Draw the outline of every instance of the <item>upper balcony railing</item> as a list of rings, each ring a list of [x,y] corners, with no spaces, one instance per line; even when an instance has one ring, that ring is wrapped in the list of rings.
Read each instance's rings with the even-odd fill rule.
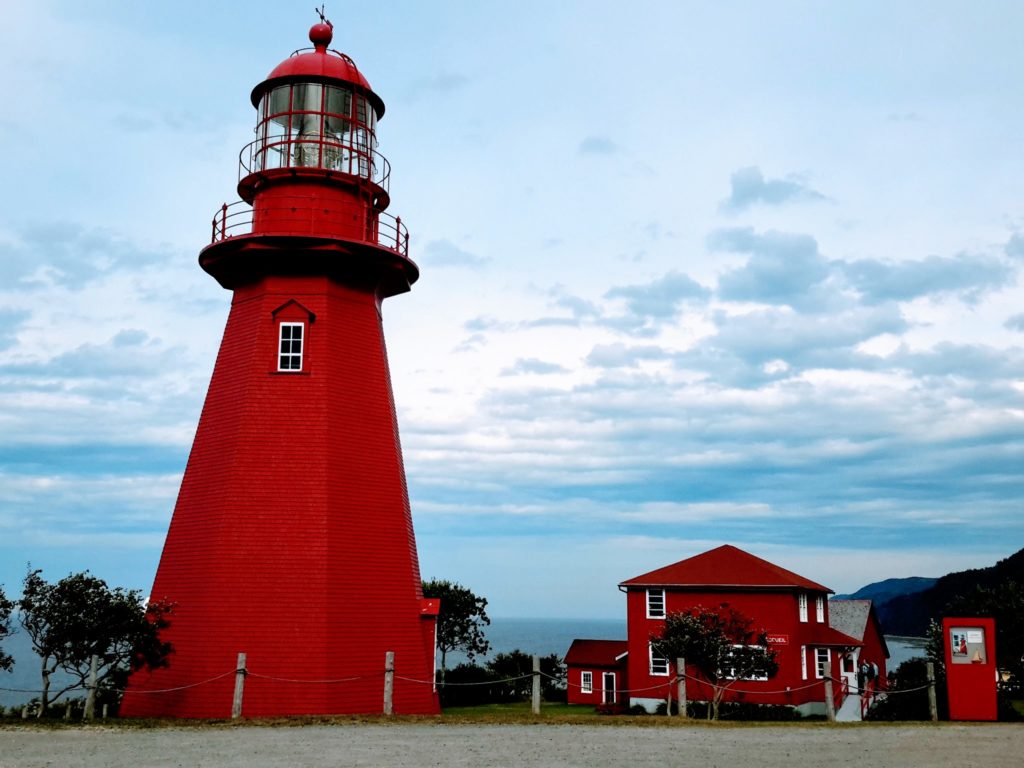
[[[343,234],[338,235],[341,239],[365,242],[391,251],[408,259],[409,234],[406,226],[401,219],[386,212],[378,212],[365,216],[355,230],[346,224]],[[212,220],[212,232],[211,243],[217,243],[234,237],[253,234],[254,209],[248,204],[240,200],[230,204],[223,204]],[[316,234],[318,229],[310,229],[308,221],[303,221],[301,231],[278,231],[277,227],[263,234],[296,235]],[[291,222],[297,221],[294,208],[281,206],[280,211],[287,213]],[[261,206],[261,214],[271,217],[277,212],[273,207]],[[368,212],[364,206],[354,206],[353,213]]]
[[[292,168],[317,168],[347,174],[373,183],[389,195],[390,165],[386,158],[376,150],[357,144],[336,141],[324,135],[281,136],[257,139],[242,148],[239,159],[239,181],[252,174],[275,169]]]

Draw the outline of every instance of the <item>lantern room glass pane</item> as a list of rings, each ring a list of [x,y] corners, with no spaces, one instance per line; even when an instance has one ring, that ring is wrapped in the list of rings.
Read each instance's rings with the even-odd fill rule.
[[[350,90],[327,85],[324,109],[325,113],[350,117],[352,109],[352,94]]]
[[[272,90],[264,99],[266,110],[263,114],[268,116],[285,113],[289,112],[289,104],[290,86],[281,86]]]

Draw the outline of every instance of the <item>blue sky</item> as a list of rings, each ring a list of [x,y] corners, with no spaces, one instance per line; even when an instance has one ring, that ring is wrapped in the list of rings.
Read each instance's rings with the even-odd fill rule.
[[[620,3],[387,2],[328,6],[335,46],[351,55],[388,106],[378,136],[392,167],[392,208],[409,226],[422,278],[411,293],[386,302],[385,323],[423,575],[457,579],[489,598],[494,616],[620,617],[624,608],[617,582],[722,543],[733,543],[843,592],[891,576],[933,575],[992,563],[1024,546],[1024,158],[1023,9],[1019,3],[642,2]],[[216,207],[236,198],[237,157],[256,123],[248,92],[305,38],[314,17],[310,3],[14,2],[0,8],[0,63],[6,94],[0,125],[4,162],[0,214],[0,583],[16,593],[28,560],[54,578],[85,567],[115,584],[149,590],[231,298],[195,264]]]

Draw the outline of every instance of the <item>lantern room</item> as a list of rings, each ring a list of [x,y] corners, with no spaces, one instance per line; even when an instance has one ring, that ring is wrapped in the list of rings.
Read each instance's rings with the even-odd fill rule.
[[[348,55],[328,48],[334,33],[329,23],[323,22],[312,27],[309,36],[314,48],[297,50],[252,91],[252,103],[257,109],[256,139],[242,151],[242,177],[278,169],[299,168],[317,168],[373,182],[386,179],[386,162],[377,154],[376,122],[383,115],[384,105]]]
[[[200,256],[200,264],[226,287],[232,287],[255,267],[253,259],[239,265],[234,257],[244,246],[242,241],[270,237],[303,237],[330,242],[345,249],[344,269],[364,273],[379,283],[383,296],[404,291],[418,278],[418,269],[408,258],[408,231],[401,219],[385,212],[391,202],[389,191],[390,165],[377,148],[377,126],[386,106],[348,55],[329,47],[333,37],[333,27],[325,19],[309,30],[312,47],[296,50],[251,91],[250,101],[256,109],[255,138],[239,152],[238,203],[224,204],[213,219],[211,243]],[[300,272],[306,268],[292,256],[289,269]]]

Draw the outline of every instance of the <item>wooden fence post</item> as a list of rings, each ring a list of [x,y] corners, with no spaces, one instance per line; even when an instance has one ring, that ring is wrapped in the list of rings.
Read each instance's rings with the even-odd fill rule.
[[[685,669],[685,658],[679,658],[676,660],[677,676],[677,685],[678,715],[682,718],[687,718],[687,699]]]
[[[824,695],[827,718],[829,722],[835,722],[836,720],[835,704],[833,696],[833,690],[832,679],[830,676],[826,676],[824,680]]]
[[[102,709],[102,714],[101,716],[104,721],[108,718],[108,713],[109,705],[108,703],[104,703]]]
[[[27,704],[23,705],[21,715],[23,720],[28,718],[28,714],[29,708]]]
[[[670,679],[667,686],[666,705],[666,716],[671,718],[671,709],[673,697],[671,680]]]
[[[90,667],[87,687],[88,691],[83,716],[83,720],[93,720],[95,716],[95,708],[97,691],[98,656],[92,655],[90,661]]]
[[[236,673],[231,715],[232,719],[237,719],[241,717],[243,700],[244,687],[244,683],[246,675],[246,653],[240,652],[237,657]]]
[[[927,662],[926,667],[928,686],[928,698],[930,718],[932,722],[937,722],[938,718],[936,691],[935,671],[933,662]]]
[[[384,714],[389,716],[393,714],[394,667],[394,651],[386,651],[385,666],[384,691]]]
[[[541,693],[540,662],[540,657],[535,654],[532,658],[533,665],[532,682],[532,711],[534,715],[540,715]]]

